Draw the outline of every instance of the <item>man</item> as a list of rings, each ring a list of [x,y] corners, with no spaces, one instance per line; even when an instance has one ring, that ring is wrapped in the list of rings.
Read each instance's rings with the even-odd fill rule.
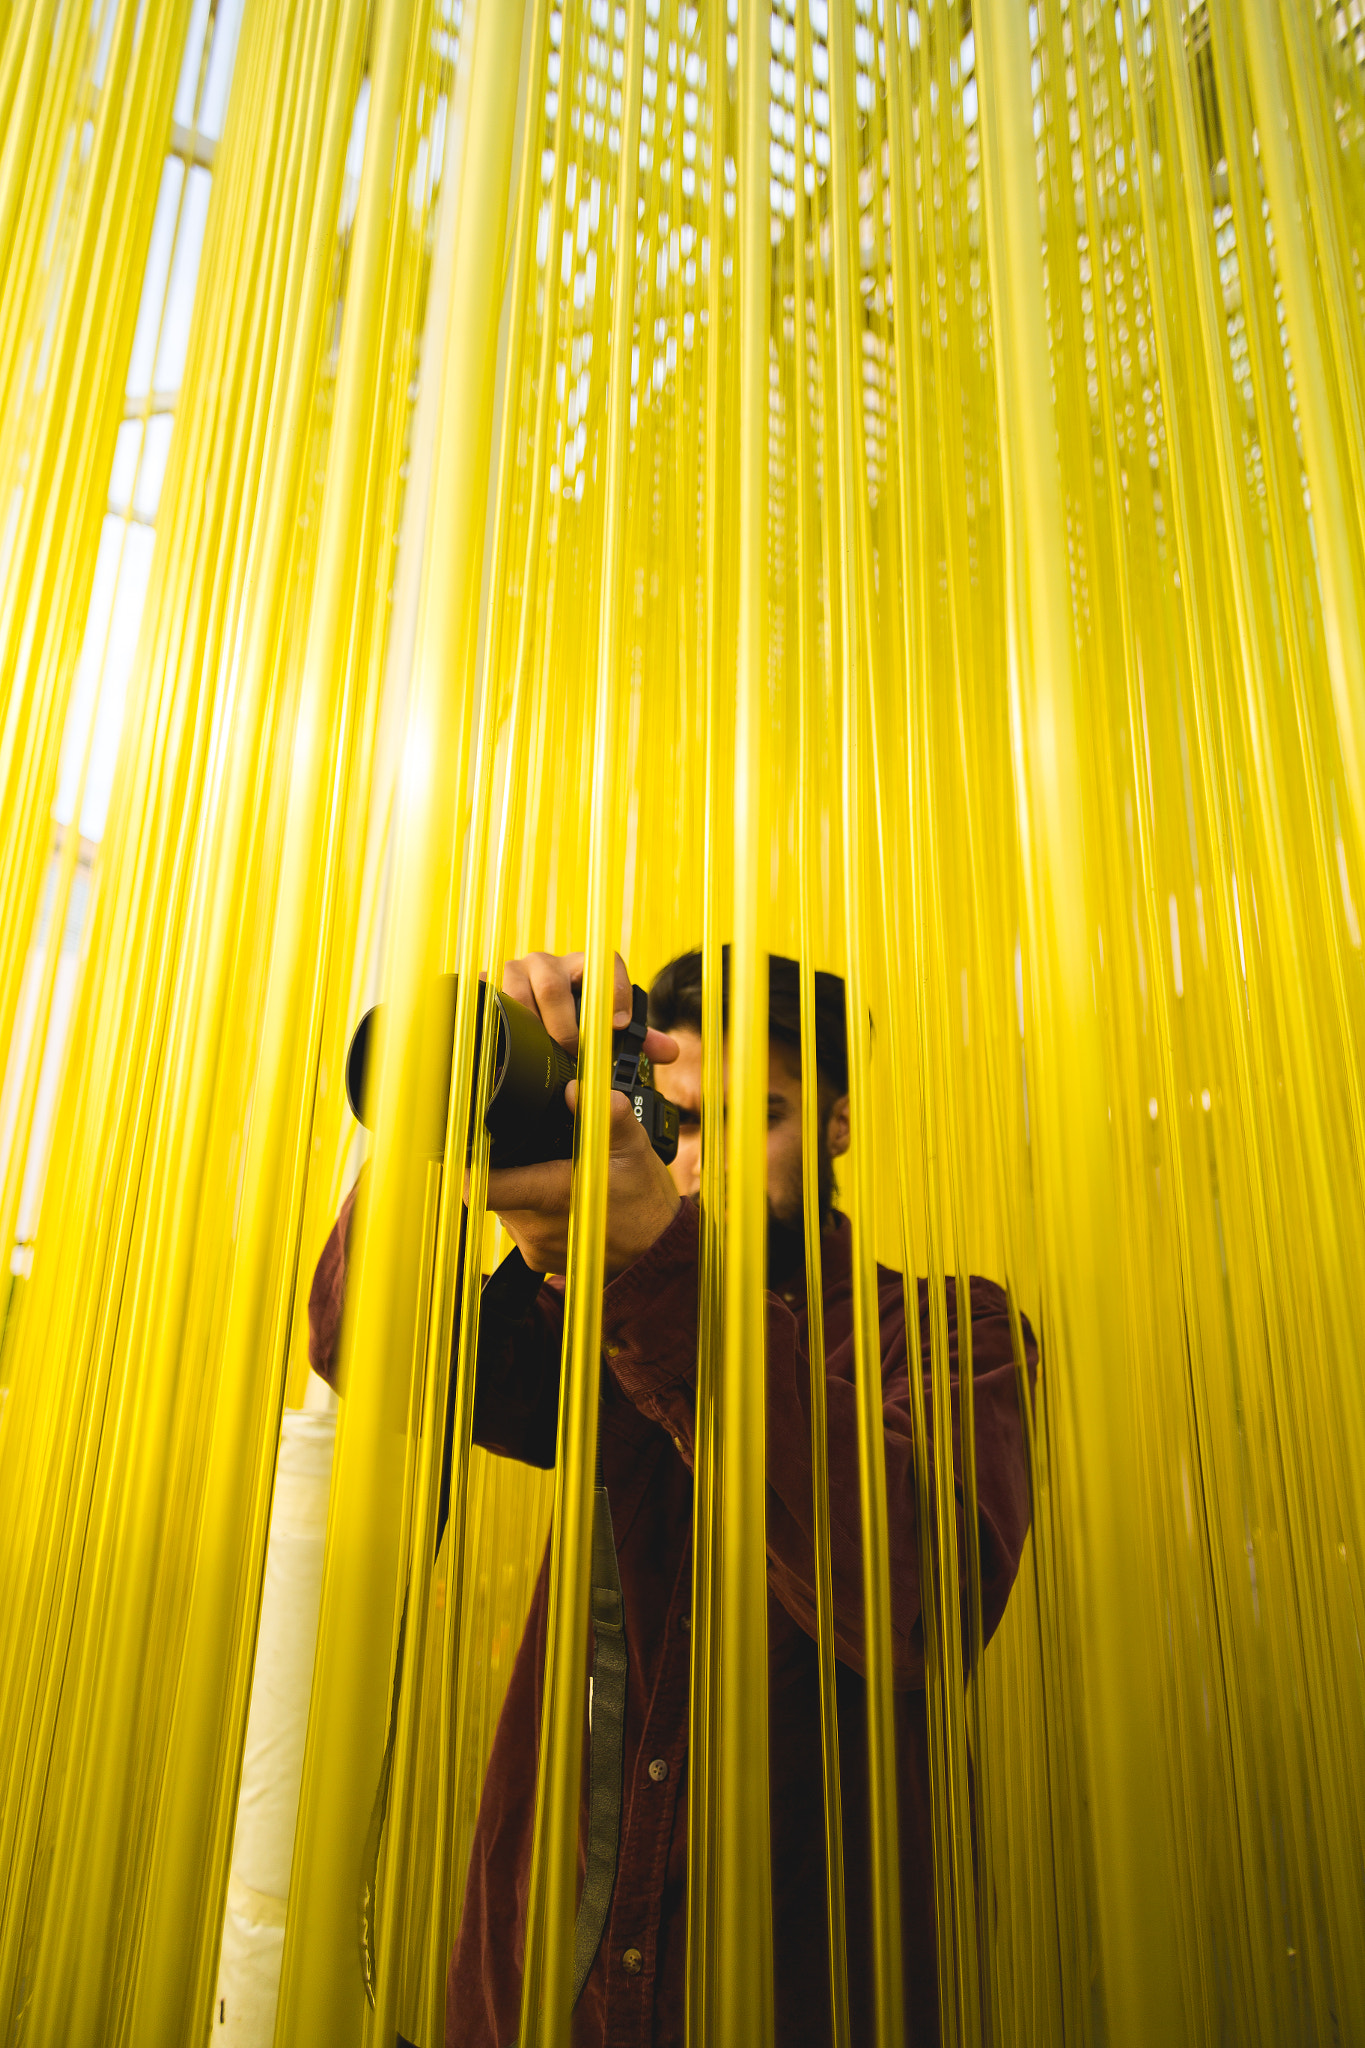
[[[680,2048],[684,2038],[692,1484],[698,1293],[701,1077],[701,961],[693,952],[668,965],[651,988],[649,1053],[659,1087],[679,1105],[680,1145],[672,1169],[662,1166],[622,1097],[612,1103],[600,1440],[624,1598],[628,1652],[624,1787],[617,1879],[605,1933],[574,2018],[575,2048]],[[831,2039],[806,1337],[799,980],[795,962],[774,957],[770,972],[767,1500],[774,1971],[778,2048],[820,2048]],[[815,1019],[821,1148],[814,1165],[820,1194],[832,1546],[851,2016],[855,2043],[873,2040],[863,1624],[849,1228],[833,1208],[834,1161],[850,1143],[843,990],[836,976],[816,976]],[[908,1369],[929,1373],[929,1286],[919,1282],[916,1324],[907,1341],[901,1276],[878,1268],[889,1531],[907,2031],[916,2045],[937,2040],[935,1940],[919,1569]],[[447,2048],[509,2048],[518,2030],[548,1601],[542,1569],[491,1756],[448,1984]],[[473,1437],[489,1450],[547,1468],[554,1463],[564,1295],[553,1281],[534,1292],[507,1268],[484,1285]],[[988,1638],[1002,1616],[1028,1526],[1028,1485],[1005,1295],[992,1282],[973,1280],[971,1302],[983,1619]],[[567,1257],[570,1166],[557,1162],[490,1173],[488,1199],[534,1273],[562,1273]],[[577,1041],[573,994],[582,956],[534,955],[509,967],[504,984],[568,1048]],[[329,1374],[335,1360],[348,1212],[343,1213],[318,1269],[311,1305],[314,1365]],[[957,1310],[952,1281],[946,1285],[956,1411]],[[629,976],[617,960],[618,1023],[630,1017]]]

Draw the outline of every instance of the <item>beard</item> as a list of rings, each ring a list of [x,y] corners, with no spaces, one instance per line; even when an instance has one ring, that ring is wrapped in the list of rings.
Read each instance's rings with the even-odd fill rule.
[[[797,1187],[776,1201],[770,1191],[768,1202],[768,1285],[779,1289],[804,1272],[805,1261],[804,1190],[799,1181]],[[827,1128],[821,1127],[817,1166],[817,1198],[819,1222],[822,1231],[827,1224],[831,1212],[835,1185],[833,1161],[828,1145]]]

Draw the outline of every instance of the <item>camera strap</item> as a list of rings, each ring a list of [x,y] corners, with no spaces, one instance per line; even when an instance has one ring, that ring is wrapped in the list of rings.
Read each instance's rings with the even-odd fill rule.
[[[623,1600],[608,1498],[602,1475],[599,1437],[593,1532],[591,1606],[595,1638],[590,1700],[590,1785],[585,1878],[575,1922],[571,2009],[577,2006],[600,1948],[612,1904],[618,1865],[622,1805],[627,1663]],[[413,2048],[399,2036],[396,2048]]]
[[[611,1908],[617,1872],[622,1811],[627,1662],[623,1598],[607,1491],[603,1479],[599,1436],[592,1551],[591,1611],[595,1636],[590,1705],[590,1791],[585,1879],[575,1925],[572,2004],[576,2006],[600,1947]]]

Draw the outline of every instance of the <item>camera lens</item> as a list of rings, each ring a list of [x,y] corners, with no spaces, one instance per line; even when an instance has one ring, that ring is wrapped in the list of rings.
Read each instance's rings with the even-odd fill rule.
[[[497,1034],[486,1124],[490,1135],[490,1163],[498,1168],[573,1156],[573,1119],[564,1102],[564,1087],[576,1072],[576,1061],[546,1032],[538,1016],[496,989],[491,998]],[[457,984],[455,975],[440,976],[418,1015],[409,1054],[417,1061],[418,1131],[422,1154],[433,1159],[443,1156],[452,1063]],[[364,1014],[352,1037],[346,1060],[346,1094],[353,1113],[361,1124],[372,1130],[373,1104],[369,1101],[370,1059],[376,1022],[383,1006],[376,1006]],[[477,993],[474,1064],[475,1079],[489,999],[486,984],[480,981]],[[472,1131],[466,1135],[465,1161],[472,1157]]]
[[[565,1084],[576,1075],[576,1061],[548,1034],[537,1015],[496,990],[493,995],[498,1034],[494,1055],[494,1072],[486,1120],[490,1138],[490,1164],[503,1167],[572,1157],[574,1122],[564,1100]]]

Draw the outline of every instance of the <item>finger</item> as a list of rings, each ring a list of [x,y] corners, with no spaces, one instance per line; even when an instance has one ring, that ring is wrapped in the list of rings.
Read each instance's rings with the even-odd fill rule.
[[[582,983],[585,956],[581,951],[558,956],[536,953],[508,963],[503,978],[504,992],[541,1017],[550,1033],[569,1050],[574,1050],[578,1040],[577,1018],[572,1016],[573,991]],[[633,989],[625,961],[619,953],[614,956],[613,1025],[617,1029],[629,1023],[633,1014]],[[680,1049],[676,1039],[651,1027],[646,1032],[641,1051],[655,1064],[670,1064],[679,1057]],[[561,1029],[551,1022],[541,1002],[542,991],[548,993]],[[563,1008],[561,976],[568,989],[568,1012]]]
[[[619,952],[614,955],[614,1000],[613,1023],[617,1028],[630,1023],[633,1013],[634,1000],[633,989],[628,969],[622,956]]]
[[[568,1051],[577,1046],[578,1024],[574,1006],[572,972],[577,956],[557,957],[542,953],[528,956],[524,964],[530,980],[537,1011],[547,1031]]]
[[[551,1161],[520,1167],[489,1170],[486,1207],[501,1216],[517,1212],[534,1212],[540,1215],[566,1216],[569,1210],[572,1170],[570,1161]]]
[[[572,1006],[572,990],[581,982],[583,956],[579,952],[556,957],[540,951],[506,962],[501,983],[502,991],[537,1016],[542,1017],[536,986],[546,984],[546,969],[557,984],[559,977],[553,973],[557,966],[569,986],[570,1009]]]
[[[676,1039],[650,1027],[641,1045],[641,1052],[655,1064],[670,1064],[679,1057],[681,1049]]]
[[[622,956],[618,952],[614,957],[613,984],[613,1028],[619,1028],[629,1023],[633,1014],[633,991],[627,967]],[[560,957],[560,963],[568,972],[573,986],[581,986],[584,972],[585,954],[578,953]]]
[[[510,1216],[503,1222],[507,1233],[520,1252],[527,1267],[534,1272],[542,1274],[562,1270],[566,1262],[567,1238],[565,1231],[546,1228],[543,1219],[530,1213],[519,1216]]]
[[[501,985],[503,992],[526,1008],[535,1011],[535,998],[525,959],[516,959],[505,964]]]
[[[627,966],[622,956],[618,952],[615,956],[614,994],[616,1006],[613,1019],[614,1026],[618,1028],[630,1023],[634,1013],[634,991]],[[667,1034],[648,1027],[641,1050],[654,1063],[667,1064],[677,1059],[680,1050],[675,1040]]]

